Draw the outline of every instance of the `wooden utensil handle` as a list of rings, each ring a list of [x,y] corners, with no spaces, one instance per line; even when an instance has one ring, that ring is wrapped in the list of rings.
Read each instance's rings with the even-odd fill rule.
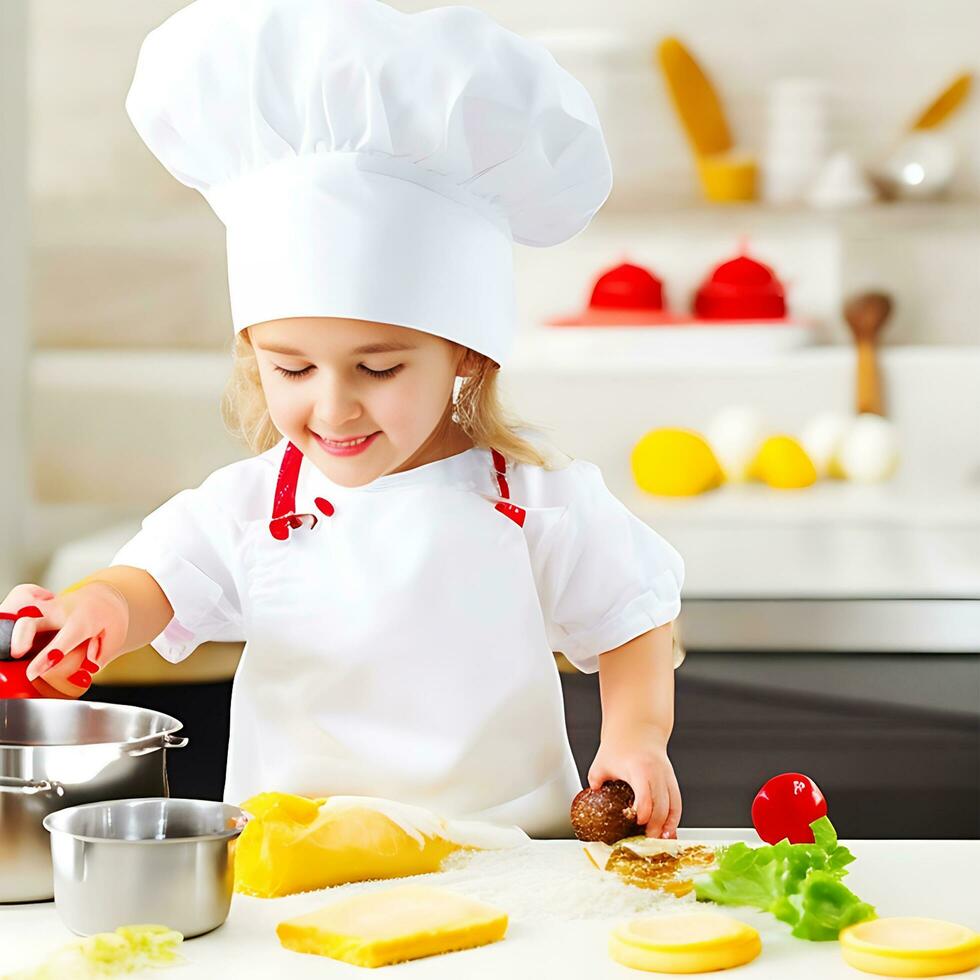
[[[858,339],[857,346],[857,412],[884,415],[883,410],[880,379],[876,361],[876,355],[873,341],[869,338]]]

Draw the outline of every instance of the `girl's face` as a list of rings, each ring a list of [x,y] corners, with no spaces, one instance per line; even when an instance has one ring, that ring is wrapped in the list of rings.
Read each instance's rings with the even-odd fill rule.
[[[352,319],[324,317],[297,317],[264,322],[250,327],[247,336],[255,352],[263,390],[273,424],[334,483],[350,487],[364,485],[385,474],[414,467],[459,452],[473,445],[452,419],[452,397],[455,378],[465,373],[466,350],[446,340],[402,326]]]

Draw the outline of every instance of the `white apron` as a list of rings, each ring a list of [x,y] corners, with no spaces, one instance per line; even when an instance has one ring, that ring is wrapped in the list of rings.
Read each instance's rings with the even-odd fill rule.
[[[257,792],[278,790],[312,796],[369,795],[425,806],[445,817],[467,817],[522,826],[532,836],[567,836],[569,803],[581,786],[567,740],[560,683],[537,594],[525,535],[557,518],[562,508],[525,509],[510,503],[503,456],[492,453],[499,496],[489,499],[474,491],[437,482],[397,484],[374,490],[335,488],[308,461],[306,478],[335,499],[317,495],[312,513],[296,514],[296,489],[303,457],[290,443],[284,455],[270,520],[256,521],[245,528],[242,547],[244,627],[248,641],[233,686],[230,745],[225,800],[238,804]]]

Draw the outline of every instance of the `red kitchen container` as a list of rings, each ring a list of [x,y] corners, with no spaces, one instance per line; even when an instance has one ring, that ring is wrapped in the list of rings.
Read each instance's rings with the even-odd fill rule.
[[[743,254],[718,266],[698,290],[694,303],[694,314],[699,320],[754,320],[785,319],[787,310],[783,286],[770,267]]]
[[[591,309],[644,310],[659,312],[664,309],[664,302],[662,282],[646,269],[630,263],[622,263],[601,275],[594,285],[589,305]]]

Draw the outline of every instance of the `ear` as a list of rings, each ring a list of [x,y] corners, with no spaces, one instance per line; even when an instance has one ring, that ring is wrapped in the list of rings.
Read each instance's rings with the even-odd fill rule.
[[[462,354],[458,362],[456,372],[457,377],[465,378],[472,377],[480,373],[483,367],[484,355],[479,354],[467,348],[462,348]]]

